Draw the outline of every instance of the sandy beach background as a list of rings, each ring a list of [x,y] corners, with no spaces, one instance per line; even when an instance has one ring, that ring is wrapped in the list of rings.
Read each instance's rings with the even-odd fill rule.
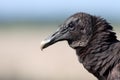
[[[97,80],[92,74],[88,73],[78,61],[77,57],[74,50],[69,47],[66,41],[60,42],[57,43],[53,45],[42,51],[40,49],[40,42],[46,37],[50,34],[52,33],[58,28],[56,24],[50,25],[15,25],[9,24],[11,25],[1,25],[0,32],[0,80]],[[120,39],[120,35],[119,30],[120,30],[120,26],[113,25],[114,27],[114,31],[117,32],[118,39]],[[14,27],[14,26],[18,26],[19,27]]]
[[[76,13],[81,12],[87,13],[96,16],[100,16],[108,21],[113,27],[114,25],[114,31],[117,32],[118,39],[120,40],[120,0],[68,0],[1,0],[0,3],[0,80],[97,80],[94,76],[84,69],[84,68],[81,63],[80,64],[76,55],[75,50],[69,47],[66,41],[60,42],[57,43],[53,45],[42,51],[40,49],[40,42],[52,33],[58,28],[58,25],[62,24],[68,17]]]

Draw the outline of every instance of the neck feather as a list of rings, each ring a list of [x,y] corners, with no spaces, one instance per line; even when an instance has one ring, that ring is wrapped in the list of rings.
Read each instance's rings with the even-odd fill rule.
[[[118,39],[117,41],[116,36],[114,32],[112,32],[112,26],[108,24],[105,20],[97,17],[97,19],[95,16],[96,19],[94,23],[95,23],[94,28],[93,26],[94,31],[92,36],[87,46],[85,47],[76,49],[76,52],[79,57],[79,60],[82,64],[83,62],[84,67],[90,72],[94,74],[96,76],[98,76],[105,73],[106,70],[107,72],[107,68],[106,67],[103,71],[102,67],[104,67],[100,64],[103,64],[104,59],[106,59],[109,55],[110,54],[106,54],[110,46],[114,43],[118,42]]]

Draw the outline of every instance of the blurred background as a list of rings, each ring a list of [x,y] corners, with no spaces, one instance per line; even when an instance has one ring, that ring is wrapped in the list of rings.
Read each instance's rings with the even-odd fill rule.
[[[49,47],[43,51],[40,50],[40,42],[46,37],[55,31],[58,27],[58,25],[62,24],[66,18],[67,18],[71,15],[77,12],[84,12],[103,17],[104,18],[113,26],[114,26],[114,31],[117,32],[118,39],[120,39],[120,31],[119,33],[120,27],[120,0],[67,0],[0,0],[0,80],[97,80],[92,74],[88,73],[78,61],[77,57],[74,50],[70,48],[67,44],[67,42],[60,42],[53,45]]]

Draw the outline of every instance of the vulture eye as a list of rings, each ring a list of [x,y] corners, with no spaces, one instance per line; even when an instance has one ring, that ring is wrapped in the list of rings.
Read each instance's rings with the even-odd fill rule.
[[[74,28],[74,23],[72,21],[68,26],[70,30],[73,30]]]

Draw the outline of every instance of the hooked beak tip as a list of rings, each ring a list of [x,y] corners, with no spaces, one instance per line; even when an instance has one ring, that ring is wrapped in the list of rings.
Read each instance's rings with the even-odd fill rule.
[[[41,52],[42,50],[43,52],[43,49],[47,47],[47,46],[50,41],[49,39],[47,40],[43,40],[40,45]]]
[[[46,48],[55,43],[58,41],[60,41],[59,36],[60,38],[60,33],[58,31],[56,32],[41,42],[40,47],[41,51],[45,48]]]
[[[43,41],[40,43],[40,48],[42,52],[44,48],[44,47],[46,43],[47,42]]]

